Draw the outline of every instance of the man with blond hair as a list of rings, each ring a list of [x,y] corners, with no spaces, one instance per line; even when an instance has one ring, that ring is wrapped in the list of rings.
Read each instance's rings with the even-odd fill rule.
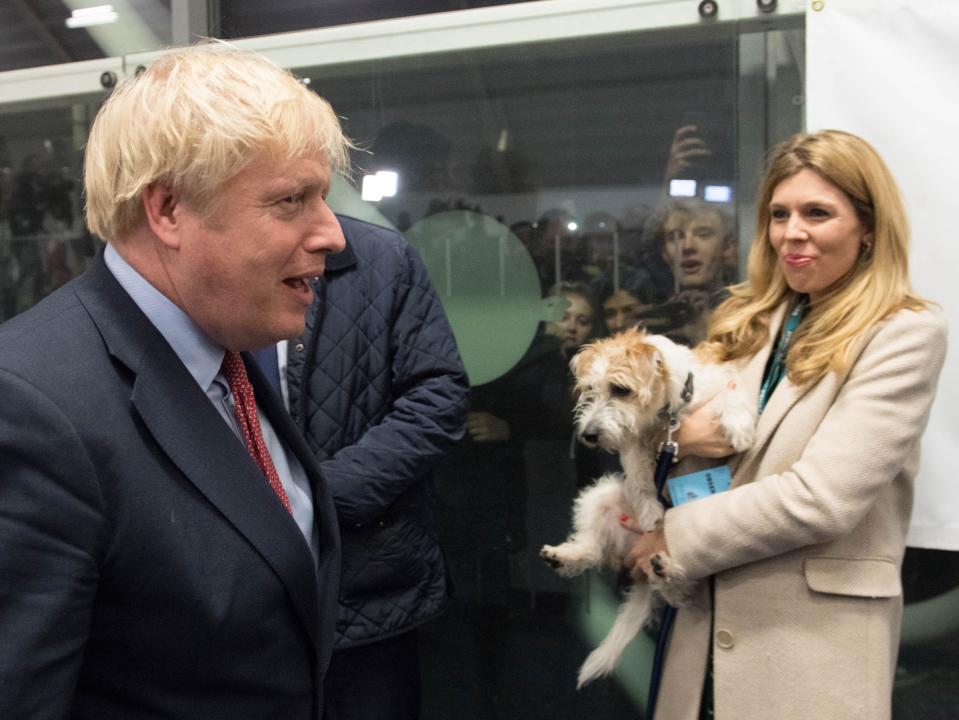
[[[86,146],[85,169],[88,226],[107,243],[86,273],[0,329],[0,718],[159,718],[302,719],[322,717],[324,676],[329,662],[336,608],[340,546],[332,500],[312,454],[244,351],[299,334],[312,299],[311,279],[323,273],[325,257],[345,246],[340,226],[325,201],[333,173],[346,166],[348,145],[328,104],[263,57],[211,42],[167,54],[115,91],[98,114]]]

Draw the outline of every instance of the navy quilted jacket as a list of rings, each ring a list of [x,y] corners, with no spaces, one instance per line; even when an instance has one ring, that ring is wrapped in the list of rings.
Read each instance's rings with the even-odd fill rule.
[[[325,276],[315,286],[317,298],[308,316],[305,335],[289,343],[288,376],[291,412],[320,460],[324,476],[334,496],[343,542],[341,591],[335,648],[378,640],[408,630],[440,612],[447,598],[447,575],[434,524],[433,467],[462,435],[469,385],[450,327],[420,258],[399,233],[344,216],[338,216],[346,239],[346,250],[327,259]]]

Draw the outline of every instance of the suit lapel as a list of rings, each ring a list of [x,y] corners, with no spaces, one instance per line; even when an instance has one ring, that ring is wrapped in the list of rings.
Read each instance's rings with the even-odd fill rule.
[[[131,403],[160,448],[195,487],[259,553],[283,583],[311,638],[317,643],[317,585],[316,568],[309,548],[297,527],[239,441],[162,336],[119,285],[104,264],[100,255],[76,291],[100,332],[110,353],[134,374]]]
[[[337,611],[339,593],[338,582],[340,571],[340,540],[335,509],[331,495],[323,479],[321,470],[317,459],[276,393],[263,374],[257,363],[244,352],[243,359],[258,403],[284,445],[292,451],[303,466],[310,481],[313,498],[314,519],[317,530],[317,550],[316,571],[319,594],[315,598],[312,609],[318,619],[318,648],[332,648],[334,641],[333,633]],[[322,656],[320,660],[324,671],[329,656]]]

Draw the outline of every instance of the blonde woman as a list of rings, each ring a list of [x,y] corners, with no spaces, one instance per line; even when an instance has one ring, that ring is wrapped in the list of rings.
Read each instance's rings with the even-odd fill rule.
[[[718,360],[737,362],[760,411],[755,447],[730,461],[732,489],[667,511],[663,531],[640,536],[632,555],[636,571],[650,572],[649,557],[665,550],[702,586],[692,605],[679,610],[671,633],[655,715],[656,720],[734,719],[757,718],[837,720],[889,718],[902,608],[900,573],[920,445],[945,353],[947,328],[940,314],[912,291],[908,276],[908,229],[900,195],[886,166],[872,147],[856,136],[834,130],[795,136],[774,148],[759,200],[757,236],[748,259],[748,277],[715,312],[706,349]],[[678,439],[688,470],[719,464],[732,451],[716,431],[709,412],[700,412],[685,422]]]

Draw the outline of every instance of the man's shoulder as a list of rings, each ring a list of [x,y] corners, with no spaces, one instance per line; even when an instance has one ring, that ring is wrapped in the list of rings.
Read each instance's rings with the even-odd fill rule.
[[[12,393],[6,398],[15,404],[10,409],[25,415],[38,409],[39,398],[43,397],[69,414],[69,408],[82,413],[94,397],[106,392],[104,373],[110,366],[97,328],[71,288],[65,287],[4,324],[0,328],[0,397]]]
[[[29,365],[34,365],[59,354],[66,347],[68,348],[80,338],[86,314],[75,292],[74,281],[62,287],[30,308],[0,325],[0,367],[7,367],[25,362]]]

